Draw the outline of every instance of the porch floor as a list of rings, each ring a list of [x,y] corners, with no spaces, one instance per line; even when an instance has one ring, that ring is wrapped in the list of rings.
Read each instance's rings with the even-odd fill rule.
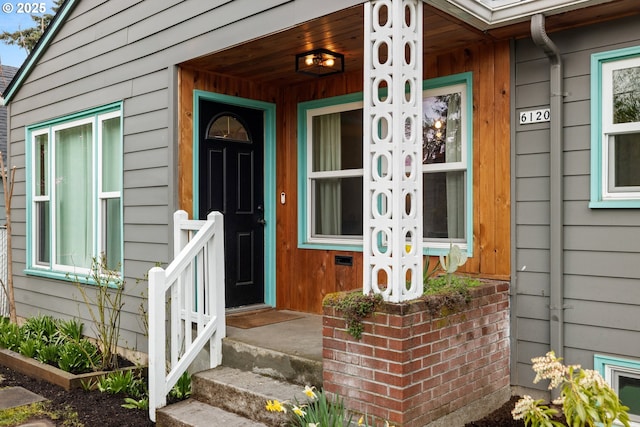
[[[322,316],[314,314],[282,310],[281,312],[293,314],[300,317],[280,322],[246,329],[227,325],[226,334],[231,339],[262,348],[280,352],[285,354],[297,356],[320,362],[322,361]]]

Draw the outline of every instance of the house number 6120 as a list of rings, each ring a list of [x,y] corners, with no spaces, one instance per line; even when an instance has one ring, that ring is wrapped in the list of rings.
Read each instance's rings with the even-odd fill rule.
[[[520,118],[520,124],[526,124],[544,122],[550,122],[550,108],[545,109],[533,110],[520,112],[519,116]]]

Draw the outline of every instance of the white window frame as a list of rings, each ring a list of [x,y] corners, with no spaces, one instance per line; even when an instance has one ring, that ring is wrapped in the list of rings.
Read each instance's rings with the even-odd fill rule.
[[[462,115],[461,122],[461,156],[459,161],[442,163],[422,164],[422,174],[448,172],[464,172],[464,191],[465,205],[472,202],[469,199],[470,190],[468,177],[470,168],[469,154],[471,135],[468,133],[470,128],[468,109],[468,89],[466,83],[456,83],[425,89],[423,92],[423,98],[446,95],[457,92],[461,94],[460,110]],[[471,249],[469,242],[473,231],[468,228],[470,211],[466,206],[464,207],[465,217],[465,234],[464,238],[455,240],[448,238],[439,239],[427,238],[423,238],[424,247],[436,249],[438,253],[449,252],[452,241],[461,249],[470,255]]]
[[[307,137],[306,135],[307,147],[306,165],[307,175],[306,183],[307,189],[307,225],[306,241],[310,243],[326,243],[338,245],[362,244],[362,235],[357,236],[327,235],[314,235],[313,230],[315,222],[315,215],[314,203],[315,197],[313,184],[315,180],[325,178],[352,178],[363,177],[364,172],[364,168],[354,169],[346,169],[334,171],[313,171],[313,127],[312,125],[314,117],[330,114],[364,109],[362,100],[312,109],[307,110],[306,119]]]
[[[614,182],[615,171],[614,158],[614,147],[613,140],[615,136],[631,133],[640,133],[640,122],[626,123],[613,123],[613,70],[640,66],[640,46],[593,54],[591,60],[591,195],[590,208],[640,208],[640,186],[630,187],[615,187]]]
[[[106,225],[104,221],[103,204],[107,199],[120,198],[120,218],[122,222],[122,188],[118,191],[102,192],[102,123],[109,119],[120,118],[120,144],[122,144],[122,107],[120,102],[84,112],[27,127],[27,201],[28,238],[26,274],[66,280],[88,280],[91,268],[70,265],[58,264],[55,250],[57,237],[55,229],[57,210],[55,205],[56,195],[55,177],[56,141],[56,132],[88,124],[92,126],[91,137],[92,163],[91,182],[92,224],[93,241],[91,257],[98,260],[104,248]],[[49,238],[49,260],[47,264],[37,262],[38,228],[36,206],[39,202],[49,202],[49,222],[48,226]],[[47,191],[45,196],[36,196],[36,186],[38,181],[36,175],[36,137],[47,134]],[[120,225],[120,254],[122,258],[123,224]],[[119,173],[123,173],[122,158],[119,164]],[[119,268],[118,274],[122,274],[122,259]]]

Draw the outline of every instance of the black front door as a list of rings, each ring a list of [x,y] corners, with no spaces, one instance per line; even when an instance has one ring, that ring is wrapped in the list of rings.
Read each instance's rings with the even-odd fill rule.
[[[224,214],[226,294],[225,307],[236,307],[264,302],[264,224],[263,163],[264,116],[263,111],[204,100],[200,100],[199,111],[199,216],[203,220],[210,211],[220,211]]]

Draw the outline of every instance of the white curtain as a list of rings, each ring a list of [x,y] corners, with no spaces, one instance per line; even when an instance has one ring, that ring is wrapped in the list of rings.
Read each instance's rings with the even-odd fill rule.
[[[92,190],[92,124],[87,124],[71,128],[57,131],[55,138],[55,209],[56,263],[62,265],[90,268],[92,259],[93,235],[92,225],[93,217]]]
[[[315,117],[313,123],[313,171],[337,171],[341,169],[341,118],[339,112]],[[315,210],[316,216],[316,233],[324,235],[341,235],[341,220],[341,186],[339,178],[324,178],[315,180],[316,202]]]
[[[446,177],[447,213],[447,233],[449,239],[464,238],[464,174],[461,172],[447,172]],[[447,120],[445,146],[445,162],[457,162],[461,160],[462,153],[461,128],[461,106],[459,93],[454,93],[449,98],[447,113]]]

